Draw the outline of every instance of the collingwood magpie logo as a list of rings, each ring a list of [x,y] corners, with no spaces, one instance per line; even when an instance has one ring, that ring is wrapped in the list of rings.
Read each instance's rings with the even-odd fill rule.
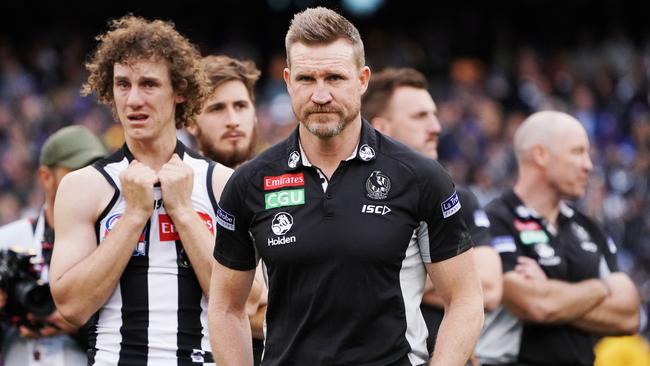
[[[391,184],[390,178],[380,171],[373,171],[366,181],[366,186],[367,196],[372,199],[379,200],[386,199],[390,190]]]
[[[296,168],[297,165],[300,158],[300,155],[298,151],[293,151],[290,155],[288,161],[288,165],[290,169]]]
[[[364,161],[368,161],[374,158],[375,156],[375,152],[373,148],[366,144],[365,144],[360,147],[359,151],[359,155],[360,159]]]
[[[286,234],[293,226],[293,217],[289,213],[285,212],[278,212],[274,217],[271,224],[271,228],[274,234],[278,236]],[[268,246],[284,245],[285,244],[293,243],[297,240],[295,236],[282,236],[277,238],[268,238],[267,242]]]

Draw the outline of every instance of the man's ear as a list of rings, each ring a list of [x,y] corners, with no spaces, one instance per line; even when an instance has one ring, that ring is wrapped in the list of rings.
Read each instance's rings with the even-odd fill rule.
[[[378,117],[375,117],[370,121],[373,127],[381,133],[388,136],[391,136],[391,125],[388,119],[387,118],[376,116]]]
[[[192,136],[197,137],[198,133],[199,133],[198,128],[197,122],[193,120],[189,120],[186,125],[186,129]]]
[[[182,79],[182,80],[178,86],[178,89],[175,88],[175,97],[174,99],[176,104],[179,104],[187,101],[186,97],[180,94],[181,92],[185,91],[188,85],[188,81],[186,79]]]
[[[182,103],[186,101],[186,98],[184,96],[180,95],[176,95],[175,98],[175,103],[178,104]]]
[[[369,67],[365,66],[360,70],[358,78],[360,85],[361,90],[361,94],[364,94],[367,90],[371,75],[371,71]]]
[[[290,69],[288,68],[284,68],[283,73],[283,78],[285,82],[287,88],[287,92],[291,95],[291,87],[290,89],[291,82],[291,78]]]
[[[549,166],[550,160],[550,155],[548,150],[544,146],[540,144],[535,144],[530,150],[529,154],[532,161],[537,165],[545,168]]]
[[[40,185],[44,191],[48,194],[53,194],[55,190],[55,179],[54,172],[46,166],[38,166],[37,177]]]

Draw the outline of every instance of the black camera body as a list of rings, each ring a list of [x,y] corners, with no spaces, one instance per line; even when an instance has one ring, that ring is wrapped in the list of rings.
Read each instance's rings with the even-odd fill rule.
[[[43,282],[40,278],[40,272],[31,261],[35,254],[26,253],[11,249],[2,249],[0,253],[0,288],[6,293],[6,303],[2,311],[2,320],[15,326],[24,325],[34,329],[39,329],[43,325],[36,321],[27,319],[27,314],[31,313],[38,318],[44,318],[52,314],[55,310],[55,305],[50,291],[49,284]]]

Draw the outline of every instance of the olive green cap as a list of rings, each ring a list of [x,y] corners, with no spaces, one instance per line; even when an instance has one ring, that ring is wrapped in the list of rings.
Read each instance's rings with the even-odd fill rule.
[[[91,163],[100,158],[104,157],[107,153],[106,149],[98,137],[85,127],[77,125],[64,127],[53,134],[46,140],[42,148],[40,156],[39,164],[45,166],[61,166],[73,170],[81,168]]]

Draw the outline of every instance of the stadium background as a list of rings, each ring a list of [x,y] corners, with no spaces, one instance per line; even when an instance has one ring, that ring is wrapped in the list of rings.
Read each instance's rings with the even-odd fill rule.
[[[440,158],[457,181],[469,185],[484,204],[511,184],[516,172],[510,144],[513,131],[528,113],[549,107],[570,112],[583,123],[591,138],[595,166],[586,197],[577,204],[603,223],[620,247],[620,266],[634,278],[647,304],[650,294],[650,28],[643,1],[551,1],[531,0],[491,2],[468,1],[426,2],[378,0],[317,1],[313,0],[232,0],[201,2],[191,0],[154,4],[117,2],[94,2],[76,6],[62,2],[4,2],[0,7],[0,225],[38,211],[44,197],[33,179],[39,150],[46,136],[66,124],[84,124],[100,135],[111,149],[121,145],[121,131],[107,108],[79,95],[79,88],[85,77],[83,62],[95,45],[94,36],[105,29],[108,20],[128,13],[174,21],[180,31],[198,44],[203,54],[218,53],[253,59],[263,73],[256,90],[262,149],[286,136],[295,124],[281,76],[284,65],[284,36],[293,12],[318,4],[342,11],[360,30],[366,46],[367,63],[376,71],[388,66],[411,66],[427,74],[444,129],[440,145]]]

